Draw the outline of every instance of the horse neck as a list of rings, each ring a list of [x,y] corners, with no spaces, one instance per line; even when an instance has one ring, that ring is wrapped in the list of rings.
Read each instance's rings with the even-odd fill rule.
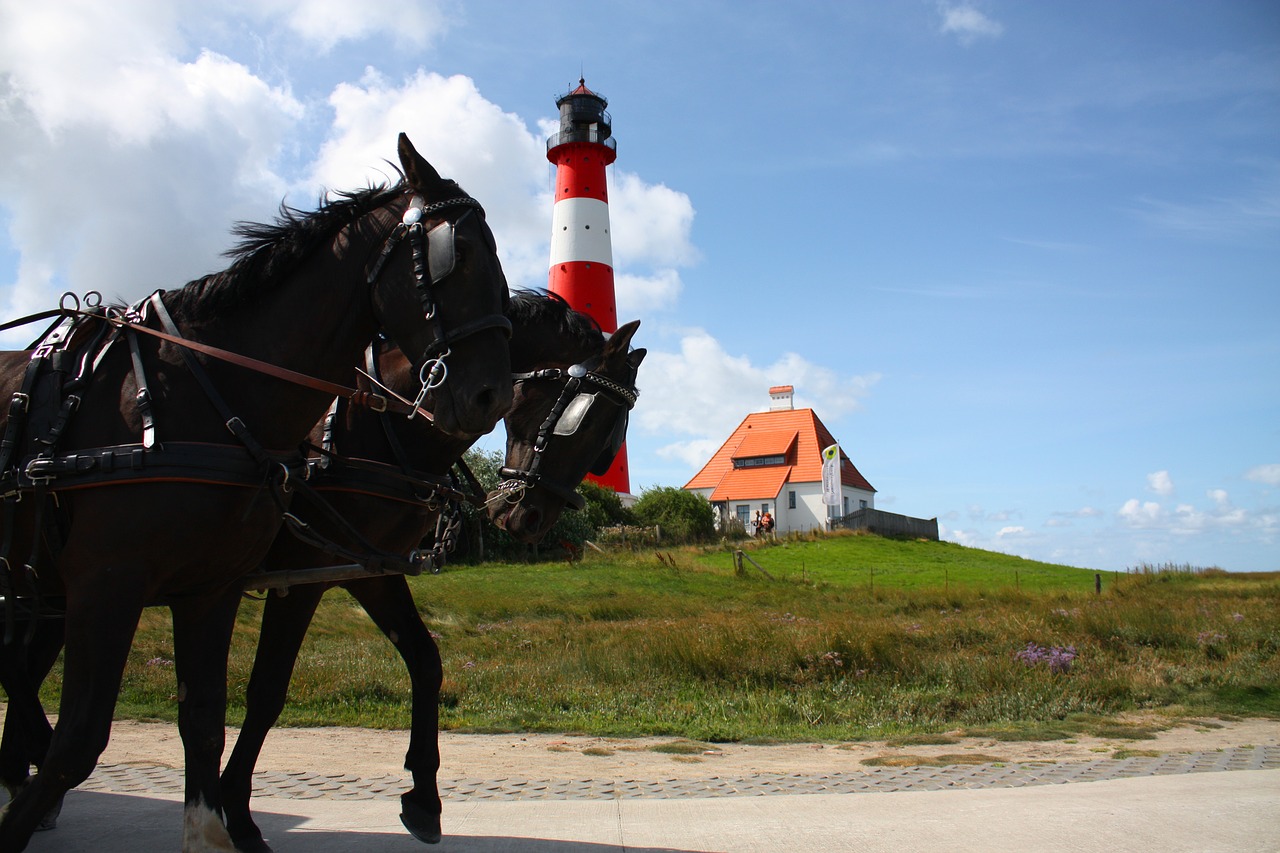
[[[359,355],[378,329],[365,272],[365,260],[373,250],[384,218],[372,214],[347,227],[267,290],[250,298],[232,311],[201,310],[200,300],[179,300],[174,319],[196,339],[328,382],[351,385]],[[322,393],[211,360],[206,368],[221,394],[267,446],[287,447],[307,433],[329,403]]]
[[[603,338],[587,338],[564,334],[561,324],[551,319],[533,320],[514,318],[510,345],[512,369],[518,373],[528,372],[540,369],[566,366],[583,362],[602,351]]]

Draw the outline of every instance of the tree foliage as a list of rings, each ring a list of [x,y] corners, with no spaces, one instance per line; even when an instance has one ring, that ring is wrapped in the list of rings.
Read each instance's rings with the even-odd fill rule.
[[[619,497],[613,489],[585,479],[577,490],[587,501],[582,513],[593,530],[597,530],[602,527],[635,524],[634,514],[627,508],[623,506]]]
[[[631,510],[639,524],[661,526],[664,537],[687,542],[702,542],[715,540],[714,514],[711,505],[702,495],[674,487],[655,487],[644,490]]]

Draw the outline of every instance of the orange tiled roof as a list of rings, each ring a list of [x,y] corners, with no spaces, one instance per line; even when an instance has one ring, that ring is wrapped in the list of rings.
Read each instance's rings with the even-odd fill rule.
[[[794,430],[763,431],[755,430],[747,434],[743,440],[732,452],[732,458],[739,459],[752,457],[784,455],[788,453],[798,438],[798,431]]]
[[[685,485],[685,489],[712,488],[712,500],[736,500],[777,497],[785,483],[821,482],[821,450],[836,442],[811,408],[759,412],[748,415],[698,473]],[[734,469],[734,457],[777,455],[780,451],[759,449],[776,447],[786,445],[786,465]],[[872,492],[875,491],[841,449],[841,474],[842,484]]]
[[[758,497],[772,499],[780,493],[792,469],[789,465],[731,469],[712,492],[708,500],[715,501],[740,500]]]

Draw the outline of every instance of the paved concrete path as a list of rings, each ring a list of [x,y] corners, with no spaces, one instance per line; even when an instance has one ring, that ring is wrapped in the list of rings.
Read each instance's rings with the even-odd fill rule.
[[[444,783],[446,840],[437,848],[425,848],[404,832],[397,819],[400,778],[358,779],[335,774],[259,774],[255,807],[260,826],[278,853],[440,851],[444,853],[703,853],[798,853],[935,851],[1133,853],[1279,853],[1280,845],[1280,748],[1254,747],[1184,755],[1048,764],[999,764],[937,768],[868,768],[867,772],[814,776],[767,774],[731,779],[647,781],[609,780],[452,780]],[[37,835],[28,849],[34,853],[126,853],[179,850],[181,827],[181,774],[171,769],[107,765],[68,797],[58,829]]]

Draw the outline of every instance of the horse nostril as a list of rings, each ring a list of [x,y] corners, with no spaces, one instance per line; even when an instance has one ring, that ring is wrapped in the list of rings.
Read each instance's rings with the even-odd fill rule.
[[[500,405],[500,401],[497,393],[495,389],[489,388],[480,391],[476,396],[476,403],[478,408],[482,411],[492,411]]]
[[[536,508],[531,508],[526,511],[522,520],[526,531],[535,535],[541,533],[542,518],[543,518],[541,511]]]

